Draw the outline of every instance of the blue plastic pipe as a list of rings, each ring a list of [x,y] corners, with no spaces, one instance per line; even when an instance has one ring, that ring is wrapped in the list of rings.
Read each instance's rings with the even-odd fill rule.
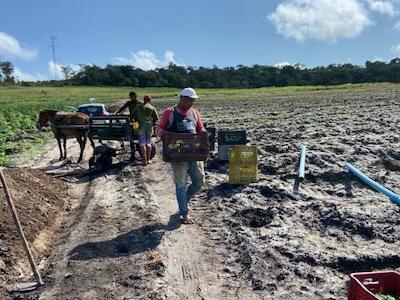
[[[391,201],[400,206],[400,195],[396,194],[370,178],[364,174],[359,170],[353,166],[349,163],[346,163],[346,167],[348,171],[352,173],[361,180],[373,188],[377,191],[382,193],[389,197]]]
[[[306,150],[306,146],[304,145],[302,145],[301,150],[300,162],[299,169],[299,176],[298,174],[299,179],[304,179],[305,175],[305,166]]]

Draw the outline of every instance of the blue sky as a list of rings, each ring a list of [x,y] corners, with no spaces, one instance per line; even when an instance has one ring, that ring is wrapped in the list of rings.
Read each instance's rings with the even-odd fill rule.
[[[125,0],[52,0],[2,0],[0,11],[0,60],[10,60],[16,68],[15,75],[21,80],[52,79],[56,70],[58,79],[62,78],[60,65],[69,66],[77,70],[80,64],[95,64],[101,66],[108,64],[128,64],[145,69],[165,66],[171,62],[187,66],[228,66],[261,64],[268,65],[301,63],[309,67],[339,63],[363,64],[367,60],[389,60],[400,55],[400,0],[271,0],[204,0],[200,1],[166,0],[129,1]],[[50,36],[57,37],[56,59],[57,65],[53,64],[50,46]]]

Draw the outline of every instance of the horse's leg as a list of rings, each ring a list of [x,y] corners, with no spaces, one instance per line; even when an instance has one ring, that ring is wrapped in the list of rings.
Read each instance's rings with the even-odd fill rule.
[[[63,140],[64,154],[64,158],[65,160],[67,155],[66,148],[66,143],[67,139],[66,136],[63,136]]]
[[[83,135],[83,143],[81,156],[82,156],[86,146],[87,140],[87,136],[85,135]]]
[[[58,135],[56,135],[56,137],[58,144],[60,153],[60,157],[59,160],[61,161],[63,158],[63,154],[61,144],[61,137]]]
[[[89,138],[91,145],[94,151],[95,149],[95,144],[92,138],[90,136],[87,138]]]
[[[90,134],[90,131],[88,130],[84,132],[84,135],[85,139],[89,139],[90,142],[93,149],[94,151],[95,147],[95,144]]]
[[[80,155],[78,161],[77,161],[78,163],[81,162],[83,154],[84,148],[84,141],[83,141],[81,136],[79,135],[77,135],[76,138],[80,146]]]

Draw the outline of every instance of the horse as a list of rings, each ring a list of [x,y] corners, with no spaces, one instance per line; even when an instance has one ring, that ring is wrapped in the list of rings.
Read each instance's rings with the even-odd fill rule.
[[[94,150],[95,146],[93,141],[89,135],[89,128],[84,126],[89,126],[89,116],[83,113],[79,112],[73,113],[65,112],[49,109],[44,110],[40,111],[38,120],[35,127],[39,130],[48,125],[51,124],[54,135],[57,140],[60,152],[60,156],[59,160],[65,159],[67,154],[66,151],[66,139],[74,137],[76,138],[80,146],[80,154],[79,158],[78,163],[81,162],[84,150],[86,145],[87,140],[88,136]],[[64,155],[63,153],[61,145],[61,138],[63,139]],[[69,125],[74,125],[78,127],[65,128]],[[78,128],[80,124],[82,127]]]

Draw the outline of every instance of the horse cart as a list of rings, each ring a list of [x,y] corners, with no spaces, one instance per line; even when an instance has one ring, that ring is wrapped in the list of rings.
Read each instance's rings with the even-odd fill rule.
[[[78,163],[82,160],[83,153],[86,145],[88,137],[94,150],[93,156],[89,161],[89,166],[95,166],[102,165],[102,161],[106,161],[106,165],[110,165],[112,161],[112,157],[118,154],[130,154],[131,160],[135,160],[135,152],[139,149],[137,135],[130,122],[129,116],[123,115],[111,115],[95,116],[89,117],[87,114],[79,112],[74,113],[62,112],[51,109],[45,109],[39,112],[39,118],[36,124],[37,129],[40,130],[50,125],[58,144],[60,152],[60,160],[65,159],[67,154],[66,143],[67,139],[75,137],[80,147],[80,153]],[[119,141],[122,148],[117,150],[103,143],[103,141]],[[152,142],[151,159],[156,155],[156,147],[154,142]],[[100,140],[101,146],[95,147],[94,139]],[[125,142],[129,142],[130,146],[130,151],[125,150]]]
[[[98,140],[102,145],[95,147],[93,156],[89,161],[89,167],[93,166],[103,168],[107,168],[111,166],[112,157],[121,154],[130,154],[130,159],[135,161],[135,152],[139,150],[137,135],[131,124],[128,116],[120,115],[110,115],[106,116],[102,116],[90,117],[89,130],[89,138],[93,140]],[[104,144],[103,141],[119,141],[121,148],[117,150]],[[156,155],[156,146],[153,140],[151,143],[152,148],[151,155],[151,159]],[[125,142],[129,142],[129,151],[126,150],[125,146]]]

